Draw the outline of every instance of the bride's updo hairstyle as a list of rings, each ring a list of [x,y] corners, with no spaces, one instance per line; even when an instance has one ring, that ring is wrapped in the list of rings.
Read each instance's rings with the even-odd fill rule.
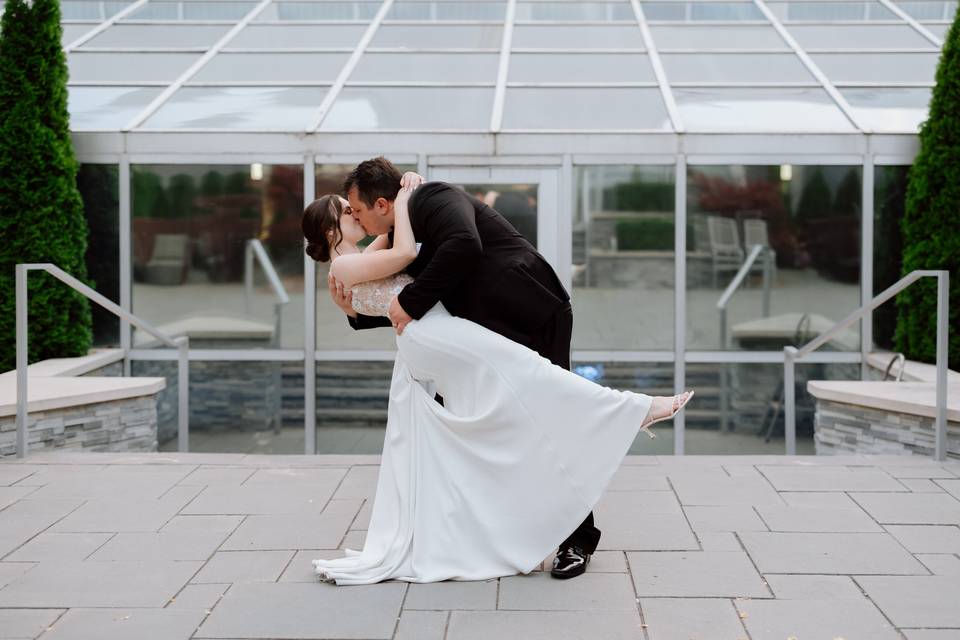
[[[340,218],[343,211],[342,201],[334,194],[328,194],[315,200],[305,208],[301,223],[303,235],[308,242],[304,252],[317,262],[328,262],[331,258],[331,254],[340,244],[343,240],[340,225]],[[331,247],[329,234],[332,230],[335,244]]]

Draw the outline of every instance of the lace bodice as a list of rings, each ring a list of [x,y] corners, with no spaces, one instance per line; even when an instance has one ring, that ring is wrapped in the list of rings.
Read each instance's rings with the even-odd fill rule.
[[[352,308],[359,313],[370,316],[388,316],[390,302],[405,286],[413,281],[412,277],[404,273],[399,273],[383,279],[359,283],[352,287]]]

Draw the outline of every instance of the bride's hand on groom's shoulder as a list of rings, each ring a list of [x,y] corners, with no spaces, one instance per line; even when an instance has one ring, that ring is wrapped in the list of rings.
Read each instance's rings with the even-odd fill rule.
[[[414,190],[425,182],[424,177],[415,172],[409,171],[404,173],[401,179],[401,188],[404,189]]]

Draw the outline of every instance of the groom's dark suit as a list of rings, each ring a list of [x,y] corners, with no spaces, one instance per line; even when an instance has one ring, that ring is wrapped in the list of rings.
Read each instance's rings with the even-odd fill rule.
[[[416,279],[399,294],[399,303],[412,318],[419,319],[439,301],[451,314],[473,321],[532,349],[555,364],[568,369],[572,328],[572,313],[569,296],[551,267],[529,242],[498,212],[454,186],[440,182],[430,182],[419,187],[412,197],[409,206],[411,225],[417,241],[422,243],[417,258],[406,270]],[[576,545],[593,554],[601,532],[594,527],[592,512],[561,546]],[[388,318],[359,315],[349,323],[355,330],[391,325]]]

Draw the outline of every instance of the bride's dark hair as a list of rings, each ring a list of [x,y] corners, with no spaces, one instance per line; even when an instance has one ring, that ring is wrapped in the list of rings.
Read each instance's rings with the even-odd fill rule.
[[[301,224],[303,234],[308,242],[304,252],[317,262],[326,262],[330,260],[332,251],[336,249],[343,240],[340,224],[340,218],[343,212],[343,203],[336,194],[328,194],[315,200],[306,207],[303,213]],[[332,247],[328,233],[334,230],[335,243]]]

